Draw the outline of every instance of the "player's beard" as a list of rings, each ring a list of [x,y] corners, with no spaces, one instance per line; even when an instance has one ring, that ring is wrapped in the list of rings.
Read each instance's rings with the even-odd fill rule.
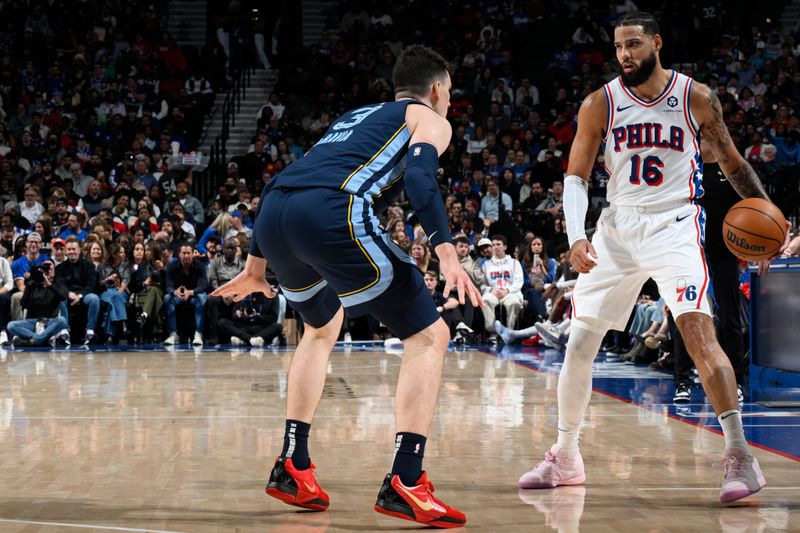
[[[656,66],[657,61],[655,52],[653,51],[650,56],[643,60],[635,71],[631,73],[626,73],[622,68],[621,76],[627,87],[636,87],[646,82],[652,74]]]

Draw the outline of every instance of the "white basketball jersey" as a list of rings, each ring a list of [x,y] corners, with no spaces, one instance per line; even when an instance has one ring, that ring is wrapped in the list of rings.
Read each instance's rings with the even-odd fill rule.
[[[608,121],[605,134],[605,165],[610,177],[607,195],[611,205],[632,206],[651,206],[684,200],[690,201],[701,196],[702,166],[697,138],[698,127],[691,115],[689,101],[693,80],[673,70],[670,80],[662,94],[651,101],[645,101],[634,94],[619,77],[604,85],[608,106]]]

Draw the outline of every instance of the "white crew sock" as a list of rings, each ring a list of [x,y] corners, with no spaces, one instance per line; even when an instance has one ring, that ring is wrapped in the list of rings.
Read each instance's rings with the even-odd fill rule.
[[[746,454],[750,454],[748,445],[744,433],[741,414],[740,410],[729,410],[719,415],[718,419],[722,428],[725,440],[726,448],[740,448]]]

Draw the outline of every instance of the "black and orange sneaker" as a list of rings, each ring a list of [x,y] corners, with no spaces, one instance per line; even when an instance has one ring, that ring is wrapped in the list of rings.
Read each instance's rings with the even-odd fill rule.
[[[466,516],[461,512],[445,504],[433,496],[434,488],[433,484],[428,481],[426,472],[423,472],[415,486],[407,487],[402,484],[398,475],[387,474],[379,493],[374,510],[385,515],[418,522],[429,526],[441,528],[453,528],[465,526]]]
[[[298,470],[294,467],[291,458],[278,457],[272,470],[265,491],[269,495],[287,504],[314,510],[326,510],[329,505],[329,497],[317,482],[314,475],[315,466],[312,462],[310,468],[303,470]]]

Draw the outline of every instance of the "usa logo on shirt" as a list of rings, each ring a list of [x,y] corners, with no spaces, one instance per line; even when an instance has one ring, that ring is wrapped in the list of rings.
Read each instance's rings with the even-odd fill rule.
[[[413,156],[419,156],[421,152],[421,148],[419,147],[415,147],[413,152]]]

